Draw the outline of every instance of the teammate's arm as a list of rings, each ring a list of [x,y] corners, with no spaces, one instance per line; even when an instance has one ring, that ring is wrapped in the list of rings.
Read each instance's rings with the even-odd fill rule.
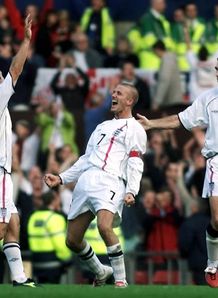
[[[10,67],[9,71],[12,77],[13,85],[15,85],[19,76],[21,73],[23,69],[24,64],[28,55],[28,51],[32,35],[31,24],[32,26],[32,20],[30,16],[31,15],[28,15],[25,20],[25,34],[23,42],[22,42],[19,50],[13,59],[11,64]]]
[[[177,128],[181,125],[178,115],[173,115],[157,119],[148,120],[146,117],[139,114],[137,114],[138,120],[139,118],[138,122],[142,125],[145,130],[154,129],[172,129]]]

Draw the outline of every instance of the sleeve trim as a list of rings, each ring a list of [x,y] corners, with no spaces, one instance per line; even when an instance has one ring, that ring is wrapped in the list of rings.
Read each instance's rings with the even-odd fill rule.
[[[178,113],[177,115],[179,120],[181,125],[182,125],[182,127],[188,131],[190,131],[190,130],[186,128],[181,120],[180,116],[179,115]]]

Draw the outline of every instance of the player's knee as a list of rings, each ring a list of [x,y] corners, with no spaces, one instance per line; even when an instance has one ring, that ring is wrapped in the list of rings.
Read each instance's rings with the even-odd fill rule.
[[[4,239],[4,233],[0,231],[0,241]]]
[[[218,215],[216,216],[212,219],[212,225],[217,232],[218,230]]]
[[[6,234],[6,226],[2,226],[2,228],[0,224],[0,241],[4,239]]]
[[[107,239],[109,235],[110,235],[112,231],[112,227],[110,226],[106,223],[102,222],[103,223],[98,223],[98,230],[100,234],[103,239]]]
[[[75,238],[73,237],[67,237],[66,240],[66,246],[71,250],[74,252],[77,252],[78,248],[78,243],[77,243]]]

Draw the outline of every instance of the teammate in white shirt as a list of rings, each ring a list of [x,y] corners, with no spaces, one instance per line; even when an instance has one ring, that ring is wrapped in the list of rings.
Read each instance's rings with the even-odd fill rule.
[[[7,106],[10,98],[14,92],[14,87],[21,73],[28,54],[28,51],[32,34],[31,26],[32,22],[30,15],[28,15],[25,20],[25,34],[23,42],[22,42],[19,50],[13,59],[9,69],[9,72],[4,80],[1,74],[0,83],[0,239],[4,239],[3,246],[3,250],[6,256],[10,269],[14,286],[20,286],[18,285],[34,287],[36,286],[33,280],[27,279],[24,271],[19,244],[18,245],[19,237],[19,218],[18,213],[13,201],[13,187],[11,177],[10,175],[11,171],[12,147],[12,137],[11,118]]]
[[[119,241],[112,228],[120,222],[122,210],[124,203],[129,206],[135,203],[135,197],[139,190],[143,167],[142,155],[146,152],[146,134],[143,128],[132,115],[132,109],[138,99],[138,93],[134,86],[122,83],[116,87],[112,93],[112,104],[111,111],[115,114],[115,118],[104,122],[97,126],[90,138],[84,155],[70,168],[59,175],[45,174],[45,183],[50,187],[77,181],[73,194],[73,198],[68,216],[68,220],[67,243],[68,247],[78,254],[80,258],[96,276],[94,286],[102,286],[113,273],[116,287],[126,287],[127,285],[123,255]],[[96,214],[98,227],[101,236],[105,243],[112,268],[101,264],[97,257],[88,243],[83,239],[85,232]]]
[[[211,221],[207,228],[206,237],[208,260],[208,264],[205,273],[206,280],[211,287],[218,287],[218,270],[217,272],[218,264],[218,87],[216,87],[204,92],[194,100],[193,104],[177,115],[170,116],[159,119],[150,120],[141,115],[138,115],[139,119],[139,123],[141,123],[145,130],[157,128],[158,129],[173,129],[179,127],[181,124],[188,130],[198,126],[206,128],[205,143],[202,152],[203,156],[207,159],[205,176],[202,197],[209,198],[209,201],[211,213]],[[218,60],[215,68],[217,80],[218,82]]]

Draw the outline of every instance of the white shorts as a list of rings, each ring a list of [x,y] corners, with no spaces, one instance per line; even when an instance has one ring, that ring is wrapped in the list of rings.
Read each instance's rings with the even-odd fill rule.
[[[124,202],[125,190],[125,185],[123,180],[117,177],[107,173],[97,168],[91,168],[82,174],[79,179],[77,183],[73,192],[73,196],[68,216],[68,220],[71,220],[75,218],[79,215],[88,211],[89,209],[95,216],[99,210],[105,209],[111,211],[115,215],[113,225],[115,227],[119,225],[121,221],[122,211]]]
[[[0,169],[0,223],[9,223],[11,216],[12,213],[18,213],[17,209],[13,201],[13,186],[12,182],[11,175],[7,173],[4,173],[3,169]]]
[[[206,166],[206,170],[203,188],[202,198],[206,198],[214,196],[218,196],[218,155],[214,156],[214,157],[207,159]]]

